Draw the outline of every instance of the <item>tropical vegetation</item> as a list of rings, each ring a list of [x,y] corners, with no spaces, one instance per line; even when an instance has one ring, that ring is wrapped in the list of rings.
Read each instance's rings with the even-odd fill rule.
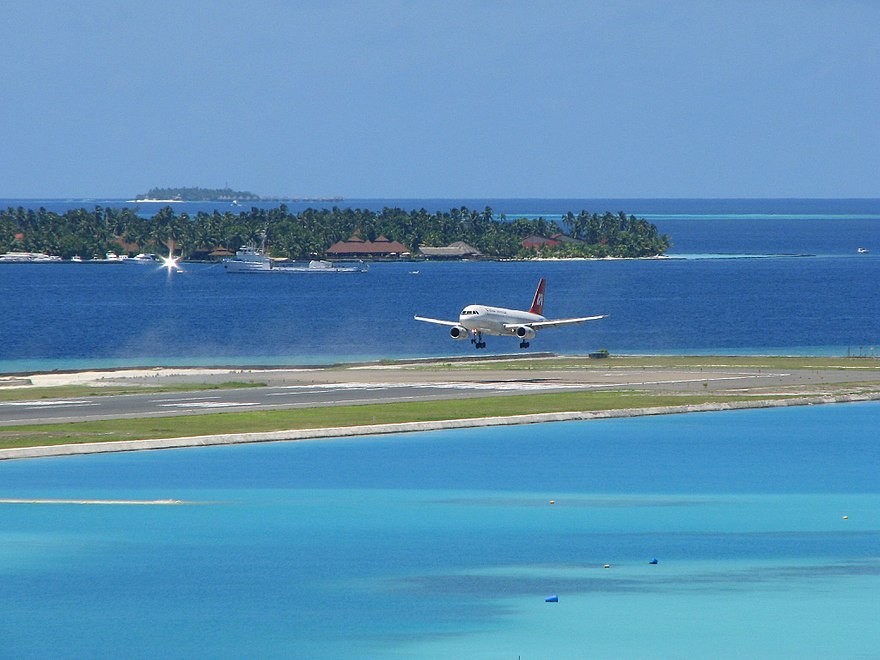
[[[214,189],[195,187],[160,188],[156,187],[152,188],[145,194],[136,196],[135,200],[168,200],[191,201],[221,201],[225,200],[250,201],[258,201],[262,198],[257,195],[247,191],[235,191],[227,187],[220,189]]]
[[[252,207],[248,210],[200,212],[192,216],[166,205],[151,217],[143,217],[134,209],[96,206],[93,210],[77,209],[60,214],[41,208],[36,210],[19,207],[0,211],[0,253],[8,251],[43,252],[68,258],[78,255],[86,260],[113,251],[167,252],[170,246],[185,258],[205,258],[219,247],[232,252],[247,244],[265,242],[273,256],[295,259],[321,257],[333,243],[357,235],[368,241],[381,236],[404,243],[414,256],[422,246],[443,246],[462,240],[490,258],[567,257],[642,257],[660,255],[670,247],[669,236],[659,234],[654,224],[624,213],[568,213],[559,220],[496,217],[490,207],[480,212],[463,207],[444,212],[385,208],[378,212],[354,208],[308,209],[295,214],[282,204],[270,209]],[[523,247],[523,239],[530,236],[553,237],[563,235],[566,242],[534,248]]]

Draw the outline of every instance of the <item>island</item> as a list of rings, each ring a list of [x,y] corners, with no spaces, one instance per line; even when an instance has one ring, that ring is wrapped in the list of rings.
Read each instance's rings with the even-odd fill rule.
[[[93,260],[111,252],[132,256],[141,253],[167,254],[171,251],[186,260],[206,261],[227,258],[246,246],[261,247],[269,257],[296,260],[323,258],[359,260],[441,259],[454,260],[496,259],[655,258],[665,253],[672,241],[648,221],[622,212],[591,213],[583,210],[549,218],[497,216],[489,206],[480,211],[462,206],[432,213],[424,209],[383,208],[379,211],[355,208],[308,208],[294,213],[283,202],[271,209],[230,203],[222,208],[178,213],[173,204],[162,205],[152,217],[145,217],[137,207],[103,207],[72,209],[61,214],[45,209],[8,208],[0,211],[0,252],[28,252],[59,256],[63,259]],[[187,189],[153,189],[150,194],[181,195]],[[242,192],[225,189],[212,193],[230,195]]]
[[[216,201],[261,201],[261,197],[249,191],[236,191],[227,186],[221,189],[204,188],[200,187],[151,188],[146,194],[135,195],[134,201],[147,201],[170,202],[174,201],[187,202]]]
[[[280,202],[284,201],[307,202],[341,202],[344,198],[339,196],[325,197],[262,196],[249,191],[240,191],[231,189],[227,186],[222,188],[184,187],[154,187],[144,194],[138,194],[131,201],[136,202],[170,203],[181,202],[228,202],[232,203],[249,202]]]

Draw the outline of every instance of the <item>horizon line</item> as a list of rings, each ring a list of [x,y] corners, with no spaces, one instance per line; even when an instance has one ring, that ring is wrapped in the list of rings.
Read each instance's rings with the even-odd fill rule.
[[[520,197],[486,196],[426,196],[416,197],[402,196],[352,197],[336,196],[332,197],[312,196],[272,196],[262,196],[257,200],[245,200],[253,202],[327,202],[361,200],[511,200],[519,201],[540,200],[619,200],[672,201],[687,200],[710,201],[791,201],[795,200],[812,201],[843,200],[880,201],[880,196],[849,196],[829,197],[825,196],[809,197],[800,196],[754,197],[750,196],[736,197],[696,197],[676,196],[666,197],[644,196],[627,197],[615,196],[556,196],[544,197],[540,196]],[[91,201],[98,200],[117,201],[128,203],[150,202],[150,199],[140,200],[132,199],[128,196],[117,197],[111,196],[98,196],[29,197],[0,196],[0,200],[43,201]],[[228,200],[173,200],[177,203],[198,203]]]

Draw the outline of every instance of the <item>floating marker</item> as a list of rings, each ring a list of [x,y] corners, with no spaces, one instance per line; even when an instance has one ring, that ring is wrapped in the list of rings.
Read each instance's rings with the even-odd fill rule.
[[[655,565],[659,563],[657,558],[652,558],[648,564]]]
[[[550,602],[554,603],[558,602],[558,595],[554,594],[545,598],[545,602],[552,603]]]

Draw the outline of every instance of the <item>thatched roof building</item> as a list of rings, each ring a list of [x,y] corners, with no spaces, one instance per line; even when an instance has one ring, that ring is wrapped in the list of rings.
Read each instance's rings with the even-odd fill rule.
[[[345,241],[340,241],[330,246],[326,251],[328,255],[336,257],[390,257],[408,253],[407,247],[397,241],[393,241],[384,236],[380,236],[374,241],[367,241],[357,236],[353,236]]]

